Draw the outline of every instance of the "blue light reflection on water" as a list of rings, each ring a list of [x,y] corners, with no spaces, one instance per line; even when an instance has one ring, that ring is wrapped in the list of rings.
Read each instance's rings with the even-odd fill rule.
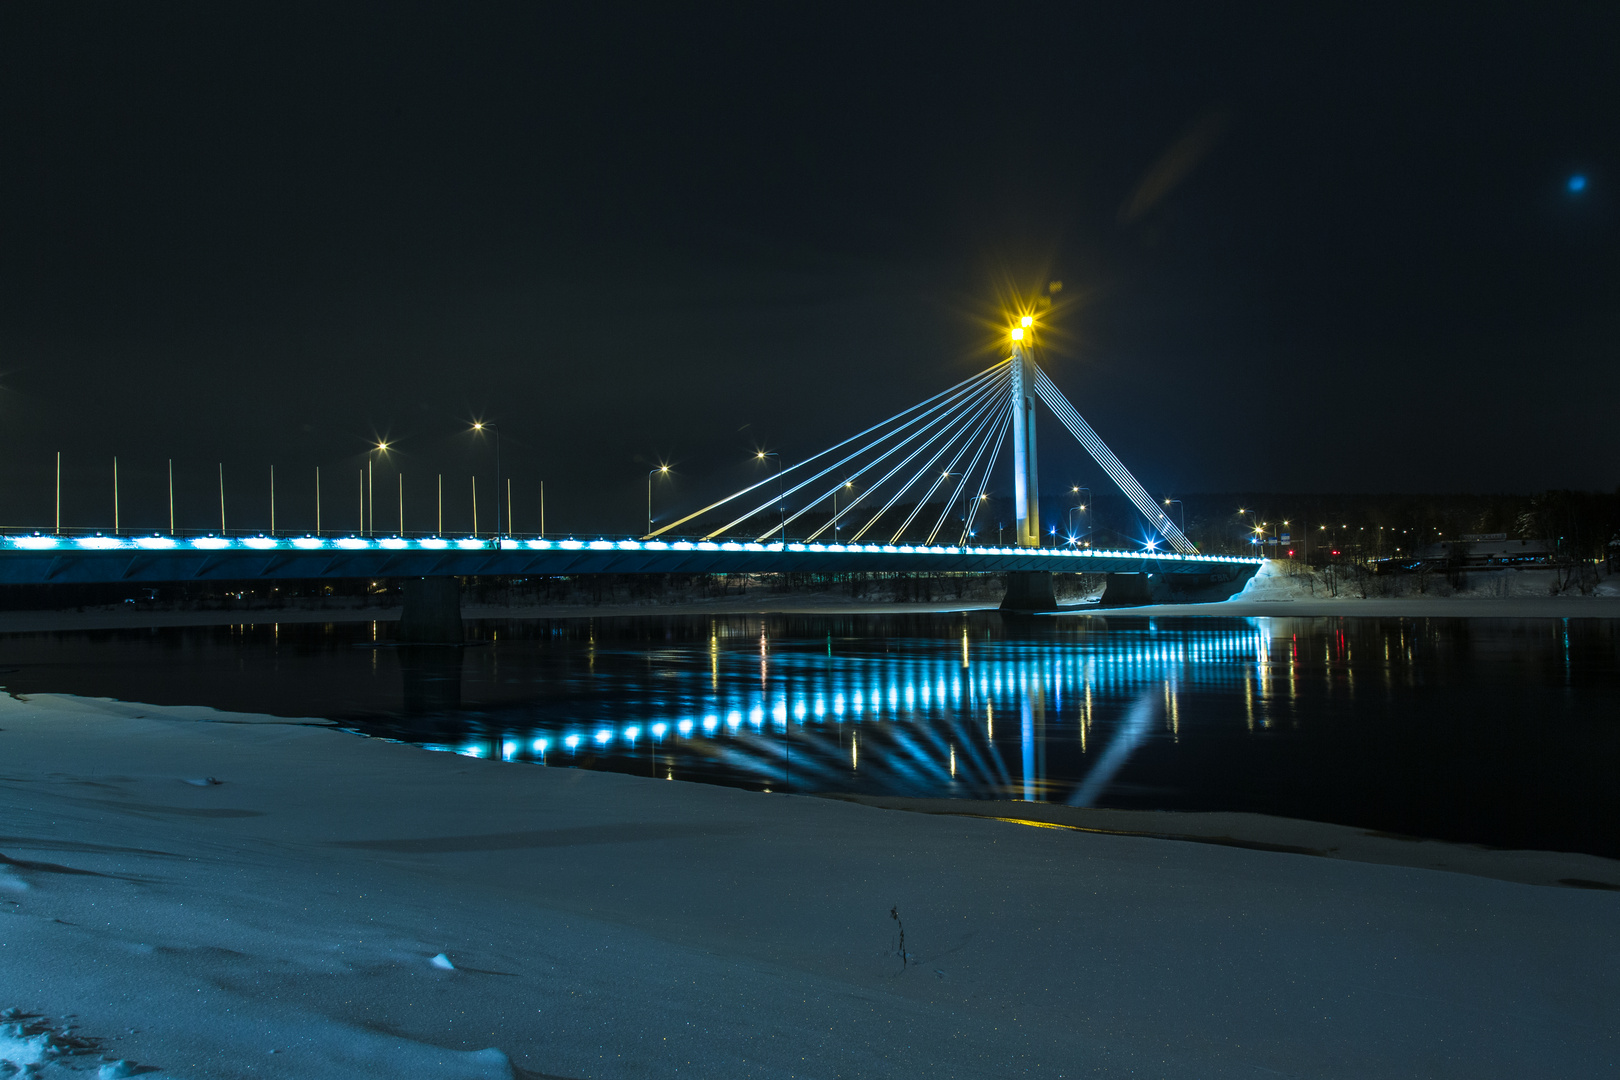
[[[386,624],[252,624],[2,636],[10,694],[52,693],[333,719],[356,731],[477,756],[491,769],[578,767],[780,790],[1054,801],[1139,809],[1242,810],[1503,846],[1620,853],[1620,619],[1274,618],[1253,620],[1086,615],[1018,621],[983,613],[842,616],[677,616],[469,623],[475,647],[388,646]]]
[[[1270,644],[1262,620],[1192,623],[1170,632],[1150,623],[1137,633],[1099,634],[1082,625],[1063,642],[976,639],[965,625],[962,640],[893,639],[881,654],[860,640],[809,650],[789,636],[761,634],[758,625],[711,632],[702,667],[686,649],[656,649],[650,654],[591,648],[593,671],[565,709],[537,701],[521,727],[509,717],[488,715],[490,726],[465,743],[427,742],[428,747],[477,755],[496,744],[503,759],[577,765],[588,751],[593,766],[636,772],[638,756],[650,774],[710,779],[797,791],[856,790],[894,794],[993,797],[1095,804],[1151,731],[1165,723],[1175,739],[1183,694],[1211,693],[1235,698],[1266,662]],[[642,657],[658,674],[629,686],[593,666]],[[564,762],[546,756],[544,748],[556,742],[571,751]],[[1064,761],[1053,770],[1049,749],[1063,741]],[[852,747],[860,728],[869,732],[862,753]],[[1262,680],[1262,712],[1270,685]],[[654,743],[637,742],[645,730]]]

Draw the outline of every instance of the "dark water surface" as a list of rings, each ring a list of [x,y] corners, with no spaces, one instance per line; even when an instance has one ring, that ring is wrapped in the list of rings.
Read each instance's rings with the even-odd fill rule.
[[[393,647],[375,624],[272,625],[7,635],[0,638],[0,680],[12,693],[55,692],[335,719],[360,731],[473,755],[766,789],[1033,800],[1102,807],[1251,811],[1508,847],[1572,850],[1620,857],[1620,621],[1602,620],[1128,618],[1089,616],[1023,620],[973,613],[881,616],[682,616],[477,622],[471,647]]]

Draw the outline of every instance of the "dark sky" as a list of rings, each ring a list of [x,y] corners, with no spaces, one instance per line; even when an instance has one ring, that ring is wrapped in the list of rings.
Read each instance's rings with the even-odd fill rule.
[[[49,524],[54,453],[64,451],[67,525],[111,526],[111,457],[119,455],[125,526],[165,519],[164,462],[174,459],[181,525],[217,523],[216,465],[224,463],[234,528],[267,525],[269,467],[276,466],[282,527],[312,525],[314,467],[322,467],[328,526],[354,519],[356,474],[374,435],[397,439],[411,528],[431,526],[433,476],[445,475],[448,524],[466,528],[469,476],[493,479],[491,455],[462,432],[475,415],[498,421],[520,529],[537,529],[537,484],[545,480],[550,530],[620,533],[638,528],[650,463],[674,460],[680,476],[657,495],[670,509],[751,475],[742,462],[759,445],[794,461],[986,366],[998,298],[1066,283],[1046,369],[1150,491],[1513,491],[1620,484],[1615,415],[1620,312],[1620,23],[1612,5],[932,6],[86,4],[8,3],[0,14],[0,525]],[[1041,431],[1043,485],[1106,482],[1055,425]]]

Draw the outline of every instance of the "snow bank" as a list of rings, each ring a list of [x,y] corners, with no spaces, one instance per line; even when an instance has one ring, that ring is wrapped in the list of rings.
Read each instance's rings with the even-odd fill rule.
[[[972,1077],[1014,1075],[1570,1077],[1612,1072],[1620,1001],[1620,891],[1528,885],[1476,876],[1213,845],[1101,834],[435,754],[309,724],[196,722],[156,709],[44,696],[0,701],[0,853],[17,888],[0,891],[0,1000],[41,1018],[71,1015],[98,1039],[90,1063],[153,1062],[165,1077],[389,1078],[584,1077]]]

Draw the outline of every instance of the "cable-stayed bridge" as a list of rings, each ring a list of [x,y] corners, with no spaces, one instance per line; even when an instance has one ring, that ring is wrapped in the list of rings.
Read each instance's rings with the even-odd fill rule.
[[[1146,600],[1141,583],[1156,575],[1239,586],[1262,560],[1201,554],[1034,361],[1023,339],[1031,318],[1011,331],[1011,355],[966,380],[791,466],[781,466],[765,479],[635,538],[583,540],[509,536],[486,537],[322,536],[29,535],[0,537],[0,584],[136,583],[373,578],[406,579],[407,625],[413,604],[459,622],[456,578],[472,576],[661,573],[894,572],[1007,574],[1009,610],[1052,610],[1051,573],[1101,573],[1121,578],[1122,592]],[[1043,402],[1139,510],[1156,535],[1132,551],[1042,545],[1034,414]],[[1012,546],[979,544],[976,525],[999,467],[1011,471],[1016,539]]]

